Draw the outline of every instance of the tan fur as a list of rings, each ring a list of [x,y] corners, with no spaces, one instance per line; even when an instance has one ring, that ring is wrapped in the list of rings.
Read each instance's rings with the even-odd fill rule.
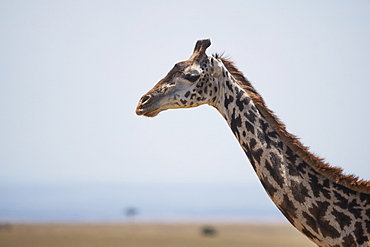
[[[295,151],[304,161],[321,174],[335,182],[354,190],[366,193],[370,193],[370,181],[361,180],[356,176],[343,174],[343,169],[331,166],[322,159],[310,152],[308,148],[301,143],[298,138],[287,131],[285,126],[273,112],[266,105],[263,99],[239,70],[234,66],[233,62],[226,58],[220,57],[221,60],[228,70],[248,94],[251,98],[261,113],[272,126],[277,131],[281,137],[293,151]]]

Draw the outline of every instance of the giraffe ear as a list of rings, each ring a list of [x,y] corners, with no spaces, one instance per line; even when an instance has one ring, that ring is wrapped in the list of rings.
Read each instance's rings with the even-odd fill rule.
[[[204,56],[205,54],[206,49],[211,45],[211,43],[210,39],[205,39],[203,40],[198,40],[196,43],[193,53],[191,57],[191,59],[198,59]]]

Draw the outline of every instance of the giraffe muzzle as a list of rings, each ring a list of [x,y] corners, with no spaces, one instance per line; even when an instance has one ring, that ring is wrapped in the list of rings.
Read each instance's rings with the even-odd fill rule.
[[[136,109],[136,114],[138,115],[142,115],[150,117],[153,117],[157,115],[158,114],[157,109],[158,111],[158,107],[156,105],[156,100],[154,100],[155,96],[154,98],[151,94],[145,94],[140,100]]]
[[[143,115],[145,113],[144,109],[146,105],[150,102],[151,96],[149,95],[145,95],[143,96],[142,96],[137,106],[136,110],[136,114],[139,115]]]

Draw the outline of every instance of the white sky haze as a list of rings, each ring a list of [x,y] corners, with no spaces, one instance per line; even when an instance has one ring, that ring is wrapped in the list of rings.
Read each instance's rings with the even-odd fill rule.
[[[260,92],[267,104],[286,124],[288,131],[301,137],[302,142],[330,163],[366,179],[370,179],[370,163],[367,158],[370,148],[370,1],[363,0],[349,1],[109,1],[24,1],[14,0],[0,2],[0,180],[21,183],[25,181],[111,181],[138,182],[202,182],[217,183],[244,182],[259,183],[250,165],[226,123],[217,111],[207,106],[184,110],[169,110],[152,119],[135,116],[135,108],[139,98],[169,71],[176,62],[190,58],[196,39],[211,38],[212,44],[207,53],[224,52],[232,57],[238,67]]]

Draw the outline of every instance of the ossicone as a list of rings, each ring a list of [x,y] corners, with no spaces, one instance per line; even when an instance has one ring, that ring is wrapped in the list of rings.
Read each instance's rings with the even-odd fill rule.
[[[198,40],[196,43],[191,59],[196,59],[204,56],[207,48],[211,45],[211,43],[210,39],[205,39],[201,40]]]

